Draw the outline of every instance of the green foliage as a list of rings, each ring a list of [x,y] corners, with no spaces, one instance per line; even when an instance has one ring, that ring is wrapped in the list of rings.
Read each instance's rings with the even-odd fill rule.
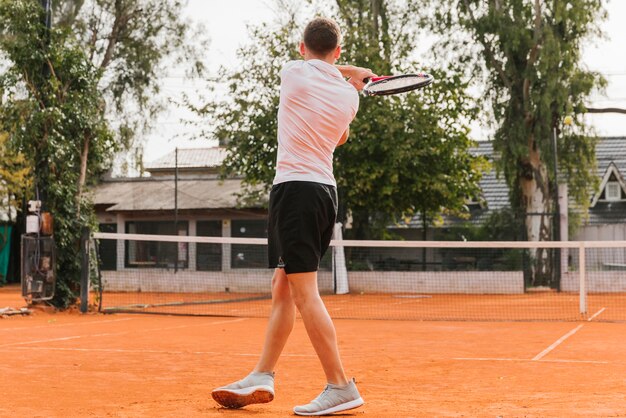
[[[527,210],[521,183],[531,180],[544,190],[544,200],[551,202],[551,197],[545,194],[548,182],[555,182],[552,169],[542,171],[541,167],[551,166],[554,156],[552,144],[553,130],[557,128],[559,175],[568,181],[570,193],[580,207],[586,209],[590,201],[590,194],[598,184],[595,174],[595,137],[584,124],[580,115],[585,112],[585,103],[594,88],[602,88],[606,83],[599,74],[584,69],[581,62],[581,48],[592,36],[600,34],[598,23],[606,16],[600,0],[556,0],[549,2],[518,0],[449,0],[444,8],[437,2],[438,13],[432,24],[447,40],[446,45],[461,53],[460,60],[476,68],[484,67],[487,71],[487,91],[485,95],[490,99],[497,129],[494,140],[494,149],[501,156],[497,166],[507,180],[511,189],[511,202],[515,209]],[[449,35],[454,30],[470,33],[472,40],[460,44]],[[576,114],[574,127],[564,128],[562,122],[564,116]],[[478,45],[482,53],[477,54],[474,45]]]
[[[104,101],[98,87],[102,71],[95,67],[67,30],[54,29],[47,34],[42,25],[42,10],[38,2],[29,0],[0,0],[0,25],[3,29],[0,39],[0,49],[7,61],[7,68],[0,73],[0,129],[8,132],[10,146],[27,157],[42,194],[46,195],[45,208],[53,214],[55,222],[55,239],[58,251],[57,264],[58,285],[54,302],[59,306],[66,306],[74,301],[80,277],[79,242],[81,227],[94,223],[93,208],[88,199],[80,193],[83,182],[95,181],[107,167],[117,147],[104,115]],[[85,177],[81,179],[81,155],[85,158]],[[83,154],[86,143],[90,153]],[[45,42],[49,35],[49,45]]]
[[[348,202],[356,229],[365,232],[355,237],[362,238],[372,234],[367,229],[374,227],[376,236],[389,223],[417,213],[425,214],[427,219],[437,220],[442,213],[466,214],[465,200],[479,194],[478,183],[486,166],[485,160],[470,155],[469,149],[472,145],[466,123],[476,117],[477,110],[465,92],[467,85],[453,70],[421,68],[411,57],[417,39],[417,30],[412,21],[419,12],[419,5],[415,3],[404,4],[399,2],[375,1],[368,7],[364,7],[358,0],[338,0],[339,20],[346,28],[342,59],[355,65],[371,68],[379,74],[388,74],[427,71],[435,76],[437,82],[421,92],[382,98],[362,99],[358,117],[351,126],[351,138],[348,145],[337,150],[335,168],[342,197]]]
[[[6,210],[9,216],[9,222],[12,213],[18,211],[21,200],[25,193],[32,185],[32,181],[31,170],[23,153],[11,149],[11,145],[8,140],[8,134],[0,132],[0,203],[6,198],[7,207],[0,209],[1,210]]]
[[[509,207],[491,212],[487,218],[478,225],[469,223],[451,227],[446,230],[442,230],[440,235],[436,233],[435,239],[456,241],[460,239],[464,241],[517,241],[524,226],[522,220]],[[498,271],[511,271],[518,270],[523,267],[528,258],[523,249],[515,249],[492,248],[494,249],[482,249],[478,252],[474,249],[451,249],[443,250],[444,265],[448,264],[448,268],[461,269],[466,269],[468,265],[462,264],[456,266],[455,259],[464,258],[475,260],[472,264],[479,270]]]
[[[476,111],[464,90],[467,85],[450,71],[432,70],[438,82],[424,91],[394,97],[362,99],[358,116],[351,126],[348,143],[335,151],[335,171],[340,201],[340,220],[345,221],[350,215],[357,238],[382,236],[386,226],[398,219],[425,211],[431,218],[445,211],[460,214],[466,211],[464,203],[467,198],[478,194],[478,181],[487,162],[469,154],[470,141],[465,123],[475,117]],[[274,176],[277,145],[277,115],[279,96],[279,70],[286,61],[301,58],[296,55],[302,29],[293,19],[276,30],[265,24],[252,29],[252,43],[239,51],[240,64],[237,71],[224,70],[220,78],[227,80],[229,98],[197,110],[209,116],[215,127],[214,133],[230,152],[226,165],[226,174],[241,175],[248,187],[245,197],[254,198],[266,194]],[[378,74],[421,70],[409,56],[413,51],[413,35],[409,22],[416,6],[405,9],[400,2],[379,2],[371,9],[357,1],[341,1],[334,17],[345,30],[341,62],[372,68]]]
[[[166,64],[187,63],[190,77],[202,73],[201,52],[206,45],[201,34],[192,30],[188,22],[182,18],[183,0],[67,0],[53,1],[53,30],[48,34],[42,23],[43,13],[38,0],[0,0],[0,57],[8,64],[0,69],[0,130],[8,133],[9,148],[25,155],[46,199],[44,203],[55,217],[55,237],[58,248],[58,285],[55,303],[62,306],[73,302],[80,271],[78,248],[81,227],[95,222],[92,205],[83,191],[84,187],[95,182],[110,165],[115,153],[141,147],[134,143],[135,137],[148,125],[164,104],[159,98],[159,77]],[[118,127],[114,133],[109,128],[107,119],[116,121]]]
[[[67,30],[85,53],[93,66],[101,71],[99,86],[106,104],[107,117],[119,126],[115,133],[122,150],[141,149],[143,144],[137,140],[145,130],[149,130],[154,119],[167,103],[164,99],[159,97],[162,74],[174,65],[191,78],[204,74],[203,55],[208,43],[201,27],[194,28],[183,16],[184,0],[53,0],[54,12],[54,24]]]
[[[446,230],[443,230],[441,236],[436,235],[436,239],[456,241],[458,240],[475,241],[514,241],[518,239],[519,233],[523,228],[523,223],[517,215],[509,208],[505,208],[498,210],[492,211],[485,220],[478,225],[470,223],[452,226]]]

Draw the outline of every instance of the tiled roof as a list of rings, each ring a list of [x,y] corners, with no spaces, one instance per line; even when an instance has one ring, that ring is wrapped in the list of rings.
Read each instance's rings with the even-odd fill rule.
[[[608,137],[606,138],[601,138],[596,147],[596,155],[598,167],[598,171],[597,172],[600,177],[604,174],[611,162],[613,162],[620,171],[626,178],[626,137]]]
[[[106,212],[129,211],[163,211],[174,210],[175,198],[174,182],[170,180],[156,180],[149,178],[145,179],[117,179],[113,181],[106,181],[96,186],[92,192],[94,204],[107,206]],[[178,210],[229,209],[238,207],[238,199],[237,194],[242,191],[241,180],[237,179],[221,180],[217,179],[199,179],[195,180],[178,180]],[[248,207],[263,207],[263,201]]]
[[[212,148],[178,149],[178,168],[216,168],[221,166],[227,155],[226,149],[219,147],[210,147]],[[173,170],[176,166],[176,151],[172,151],[158,159],[146,164],[146,171]]]
[[[470,218],[466,220],[450,217],[444,219],[443,227],[465,222],[477,224],[485,220],[489,214],[493,211],[509,207],[508,187],[503,176],[497,179],[495,169],[483,174],[480,185],[482,196],[486,203],[484,209],[474,208],[470,210]],[[596,146],[597,169],[596,173],[600,179],[613,161],[622,176],[626,177],[626,137],[607,137],[600,138]],[[590,209],[587,224],[626,223],[626,202],[599,202],[596,206]],[[483,141],[470,151],[474,154],[484,156],[493,162],[493,143],[489,141]],[[409,222],[409,227],[421,228],[421,217],[418,215]]]

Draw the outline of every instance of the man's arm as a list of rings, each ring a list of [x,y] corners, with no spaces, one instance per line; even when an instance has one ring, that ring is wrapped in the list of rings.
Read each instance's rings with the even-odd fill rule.
[[[349,135],[349,126],[344,133],[342,135],[340,139],[336,145],[336,147],[338,147],[346,143],[347,140]]]
[[[363,80],[367,78],[375,77],[376,75],[369,69],[358,67],[351,65],[334,65],[341,73],[343,77],[348,78],[348,82],[354,86],[358,91],[362,90],[366,83]]]

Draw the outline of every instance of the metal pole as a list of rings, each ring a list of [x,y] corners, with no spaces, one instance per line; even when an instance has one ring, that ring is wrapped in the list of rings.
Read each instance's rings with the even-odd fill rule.
[[[80,312],[85,314],[88,310],[88,301],[90,285],[89,280],[90,272],[89,259],[90,231],[88,227],[83,227],[80,241],[81,245],[81,260],[80,305]]]
[[[424,209],[422,212],[422,220],[423,234],[422,238],[424,242],[425,241],[427,240],[427,230],[428,224],[426,216],[426,212]],[[422,250],[422,271],[426,271],[427,269],[427,250],[425,246]]]
[[[177,197],[178,187],[178,149],[176,146],[175,153],[175,181],[174,212],[175,221],[174,219],[175,235],[178,235],[178,201]],[[177,242],[177,246],[175,254],[176,259],[175,260],[175,272],[179,271],[178,270],[179,254],[178,255],[179,247]]]
[[[49,170],[47,159],[42,155],[45,148],[45,144],[41,142],[36,157],[35,190],[36,199],[41,200],[42,204],[41,211],[45,209],[47,198],[47,191],[43,181],[43,176],[45,176]],[[43,48],[48,49],[50,42],[51,16],[51,0],[40,0],[40,4],[44,11],[43,22],[41,22],[45,28],[43,35]],[[41,89],[45,88],[44,84],[50,76],[50,69],[48,63],[44,62],[41,69],[42,79]],[[43,95],[44,105],[47,105],[45,95]],[[42,132],[42,138],[45,139],[45,132]],[[47,55],[47,51],[45,51],[44,55]]]
[[[580,242],[579,251],[579,310],[582,315],[585,315],[587,312],[587,304],[586,275],[586,256],[584,242]]]
[[[41,4],[46,14],[45,15],[45,19],[44,23],[45,23],[47,29],[51,29],[51,9],[52,3],[51,5],[51,0],[41,0]]]
[[[557,129],[555,125],[553,129],[553,153],[554,187],[554,209],[555,214],[553,218],[554,238],[555,241],[561,241],[560,220],[561,215],[560,210],[559,198],[558,175],[557,139]],[[553,264],[556,278],[556,288],[559,292],[561,288],[561,249],[557,248],[555,251],[555,260]]]

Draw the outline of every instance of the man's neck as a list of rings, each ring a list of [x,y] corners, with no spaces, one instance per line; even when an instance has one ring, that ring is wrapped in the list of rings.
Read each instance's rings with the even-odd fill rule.
[[[331,65],[334,65],[336,61],[333,55],[331,53],[327,56],[323,57],[310,54],[306,53],[308,54],[305,54],[304,59],[306,61],[315,59],[318,60],[325,62]]]

